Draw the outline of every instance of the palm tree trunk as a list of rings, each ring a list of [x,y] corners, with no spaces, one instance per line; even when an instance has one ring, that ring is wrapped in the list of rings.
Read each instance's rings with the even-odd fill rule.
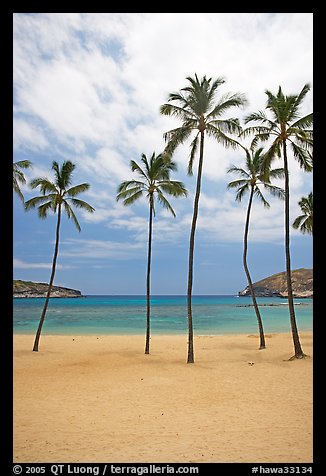
[[[246,219],[245,228],[244,239],[243,262],[244,267],[247,278],[250,291],[257,318],[259,330],[260,338],[260,345],[259,349],[265,349],[266,347],[262,320],[256,299],[252,282],[247,263],[247,250],[250,215],[252,204],[254,191],[254,187],[252,186],[249,200]]]
[[[192,310],[192,296],[193,274],[193,268],[194,246],[195,237],[196,225],[198,214],[198,209],[201,186],[202,169],[203,163],[204,139],[204,131],[201,131],[200,146],[200,154],[198,167],[197,182],[194,204],[193,216],[190,237],[189,256],[188,279],[187,299],[188,319],[188,354],[187,363],[194,363],[193,329]]]
[[[150,198],[150,205],[149,228],[148,249],[147,272],[146,295],[147,305],[146,328],[146,337],[145,350],[145,354],[149,354],[150,334],[150,283],[151,261],[152,235],[153,208],[153,195]]]
[[[285,243],[286,265],[287,287],[288,295],[288,299],[290,318],[291,327],[294,346],[295,353],[294,358],[303,358],[304,354],[301,347],[298,331],[296,323],[295,313],[293,299],[292,281],[291,274],[290,242],[290,231],[289,196],[289,176],[287,156],[286,146],[286,142],[284,140],[283,143],[284,173],[285,175]]]
[[[59,236],[61,217],[61,204],[59,204],[58,210],[58,214],[56,232],[56,236],[55,249],[53,259],[51,275],[48,289],[45,301],[37,331],[34,342],[33,351],[38,351],[39,341],[48,305],[52,287],[54,278],[58,253],[59,240]]]

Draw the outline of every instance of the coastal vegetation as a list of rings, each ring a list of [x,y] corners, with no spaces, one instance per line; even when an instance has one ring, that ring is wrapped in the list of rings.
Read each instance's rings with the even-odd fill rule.
[[[205,76],[199,79],[196,74],[194,78],[190,77],[186,78],[190,84],[176,93],[171,93],[168,98],[168,102],[160,107],[161,114],[175,117],[181,120],[182,125],[165,133],[164,138],[167,144],[164,152],[171,158],[176,149],[181,146],[194,132],[196,136],[192,139],[188,167],[188,174],[193,176],[193,164],[199,148],[199,155],[196,187],[190,236],[189,249],[187,299],[188,325],[188,350],[187,363],[194,363],[193,325],[192,304],[193,271],[195,235],[199,209],[199,201],[201,190],[204,154],[204,141],[206,135],[225,147],[237,148],[240,144],[227,134],[238,134],[242,131],[238,118],[231,118],[225,119],[221,117],[231,108],[243,106],[247,103],[245,96],[239,93],[233,94],[227,94],[217,99],[217,88],[226,81],[220,77],[214,80]]]
[[[283,158],[284,175],[285,203],[285,247],[288,299],[291,326],[294,348],[294,358],[303,358],[305,355],[302,350],[296,322],[293,297],[291,274],[290,231],[290,184],[287,145],[289,144],[294,157],[304,171],[311,172],[313,168],[312,162],[313,134],[312,128],[313,120],[313,113],[300,117],[299,110],[306,95],[310,89],[310,85],[306,83],[299,94],[286,96],[283,92],[280,86],[276,95],[266,89],[267,101],[266,108],[271,116],[271,120],[265,111],[261,111],[249,114],[245,119],[246,124],[253,122],[257,124],[244,130],[242,135],[255,134],[254,144],[260,141],[266,142],[271,139],[272,143],[269,147],[265,155],[265,166],[267,170],[273,160]]]
[[[70,204],[77,208],[92,213],[96,210],[85,201],[75,198],[80,194],[88,190],[90,185],[87,183],[71,186],[72,176],[75,166],[71,161],[64,161],[61,167],[56,161],[52,161],[52,168],[55,177],[54,181],[44,178],[35,178],[30,183],[31,189],[40,188],[42,195],[32,198],[25,202],[25,209],[30,210],[38,207],[38,218],[45,219],[51,211],[57,215],[55,246],[50,279],[45,301],[35,338],[34,342],[33,351],[38,352],[39,342],[54,279],[58,254],[60,234],[61,215],[63,211],[67,215],[68,219],[72,219],[79,233],[81,228],[74,211]]]
[[[269,207],[260,187],[284,199],[285,254],[286,270],[286,290],[282,295],[287,295],[295,359],[305,357],[300,342],[293,302],[293,287],[294,273],[291,269],[290,238],[290,186],[288,156],[288,145],[299,165],[306,173],[312,171],[313,165],[313,113],[300,117],[300,107],[310,87],[307,83],[299,94],[286,96],[280,86],[276,94],[266,90],[267,100],[266,109],[246,115],[244,124],[254,123],[244,129],[237,117],[224,117],[229,109],[243,107],[248,103],[243,93],[229,93],[218,97],[219,88],[226,81],[221,77],[215,78],[186,77],[188,84],[178,92],[170,93],[167,102],[158,109],[162,115],[171,116],[180,121],[181,125],[164,133],[165,149],[157,157],[154,152],[149,159],[142,153],[140,164],[132,160],[130,164],[131,170],[138,174],[138,180],[123,181],[118,187],[116,199],[127,206],[132,204],[145,195],[149,206],[147,270],[146,281],[146,331],[145,354],[149,354],[150,334],[150,287],[153,223],[155,215],[155,200],[175,217],[175,213],[166,196],[179,197],[188,195],[184,183],[170,179],[170,173],[177,169],[173,156],[179,148],[191,139],[187,173],[192,176],[195,161],[198,157],[198,163],[189,241],[187,292],[187,312],[188,330],[187,363],[194,363],[194,345],[192,299],[195,239],[204,167],[206,137],[213,139],[218,145],[236,150],[240,148],[245,151],[246,162],[244,167],[232,166],[227,172],[237,173],[240,178],[229,183],[228,188],[236,188],[236,200],[240,202],[247,192],[249,197],[245,221],[243,249],[243,264],[248,283],[248,292],[252,297],[260,334],[260,349],[265,347],[263,325],[255,295],[256,287],[252,280],[247,260],[249,228],[254,197],[258,197],[265,207]],[[40,188],[41,195],[25,201],[19,185],[27,183],[22,170],[32,167],[29,159],[13,163],[13,189],[28,210],[38,207],[38,216],[44,220],[50,212],[57,214],[55,245],[50,278],[45,301],[34,343],[33,351],[38,351],[39,341],[53,285],[59,248],[61,216],[63,212],[73,221],[78,231],[82,231],[73,207],[93,214],[94,208],[86,202],[75,197],[89,189],[89,183],[71,186],[72,174],[76,166],[69,160],[63,162],[62,167],[54,160],[51,165],[55,176],[54,182],[44,178],[36,178],[29,183],[31,189]],[[304,233],[313,234],[313,192],[306,197],[302,197],[299,203],[302,214],[295,219],[292,226]],[[284,190],[271,184],[270,180],[284,178]],[[273,160],[282,160],[282,168],[272,169]],[[251,140],[250,150],[239,142],[247,138]],[[266,150],[258,146],[262,142],[266,144]]]
[[[20,187],[20,185],[25,184],[26,184],[26,179],[24,174],[21,169],[25,169],[30,168],[32,167],[32,163],[28,160],[22,160],[13,163],[13,189],[19,197],[23,204],[24,202],[24,197]]]
[[[177,166],[174,162],[165,160],[162,154],[156,156],[154,152],[149,160],[144,153],[141,157],[142,166],[133,160],[131,160],[130,165],[132,171],[137,173],[141,180],[123,181],[118,188],[117,201],[122,200],[125,206],[129,206],[141,198],[145,193],[149,204],[148,248],[147,267],[146,290],[147,309],[146,318],[146,331],[145,354],[149,354],[150,346],[150,283],[152,244],[153,216],[155,218],[155,199],[176,218],[176,215],[165,194],[175,197],[187,196],[187,190],[182,182],[171,180],[170,173],[177,170]]]
[[[245,168],[241,168],[233,166],[228,169],[227,173],[236,173],[240,178],[229,183],[227,188],[235,188],[237,191],[236,196],[236,200],[241,202],[245,194],[249,193],[249,197],[245,225],[243,255],[243,264],[254,306],[258,323],[260,339],[260,345],[259,349],[264,349],[266,346],[262,320],[256,298],[247,261],[248,239],[250,217],[254,196],[260,200],[266,208],[270,207],[261,190],[261,186],[265,188],[271,194],[280,198],[284,199],[284,190],[270,183],[272,178],[279,178],[283,176],[285,170],[278,168],[279,169],[266,170],[264,167],[264,159],[263,148],[258,148],[257,150],[244,148],[246,156],[246,161]]]
[[[312,235],[313,235],[313,194],[312,192],[306,197],[302,197],[298,204],[301,210],[302,214],[295,219],[293,223],[293,228],[298,229],[304,234],[306,233]]]

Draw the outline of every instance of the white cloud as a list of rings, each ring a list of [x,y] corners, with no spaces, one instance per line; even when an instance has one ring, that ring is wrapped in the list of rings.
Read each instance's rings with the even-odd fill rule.
[[[14,18],[14,144],[19,151],[23,147],[41,151],[47,149],[47,155],[38,158],[32,176],[37,176],[46,169],[50,151],[71,158],[78,166],[78,180],[91,183],[91,190],[86,194],[97,211],[93,214],[83,214],[84,221],[106,225],[115,229],[124,229],[143,242],[147,235],[147,221],[145,203],[130,211],[114,201],[119,182],[135,177],[129,166],[130,159],[139,160],[141,153],[161,152],[164,146],[162,133],[180,124],[174,118],[159,116],[159,106],[167,101],[169,92],[178,91],[187,84],[186,77],[195,73],[215,78],[222,75],[226,80],[219,93],[244,92],[250,103],[245,110],[234,108],[226,114],[242,118],[249,112],[263,109],[266,102],[265,88],[276,92],[280,84],[286,94],[298,93],[306,82],[312,82],[312,13],[282,13],[278,14],[256,13],[136,13],[130,14],[108,13],[49,13],[27,14],[15,13]],[[244,211],[234,200],[234,196],[226,193],[226,185],[232,178],[225,172],[232,163],[239,165],[243,161],[241,152],[228,150],[208,139],[205,143],[204,178],[207,188],[202,191],[198,226],[206,233],[206,239],[242,241]],[[177,201],[177,219],[173,220],[162,214],[155,223],[156,239],[160,241],[178,239],[189,233],[195,185],[194,177],[186,180],[190,190],[189,200]],[[273,208],[268,211],[255,207],[256,220],[252,222],[252,239],[263,240],[279,239],[282,233],[282,204],[273,204]],[[291,214],[295,216],[298,210],[297,201],[313,187],[311,181],[290,158],[291,200]],[[189,156],[189,142],[178,149],[174,159],[180,167],[174,178],[185,179]],[[81,250],[106,255],[123,252],[109,241],[111,248],[100,244],[97,251],[84,244]],[[312,111],[312,93],[308,93],[302,108],[302,115]],[[143,216],[135,217],[140,209]]]
[[[14,258],[13,263],[13,267],[19,269],[51,269],[52,265],[52,263],[28,263],[22,260]],[[65,269],[72,268],[69,266],[63,266],[59,264],[57,264],[56,269],[60,270],[61,269]]]
[[[15,148],[20,148],[22,147],[37,150],[42,149],[48,146],[48,142],[43,132],[34,125],[29,123],[25,120],[15,118],[13,126],[13,143]]]
[[[83,259],[87,260],[90,259],[118,259],[127,260],[131,258],[137,258],[139,254],[142,255],[143,251],[143,246],[137,242],[119,242],[91,239],[87,240],[83,239],[68,239],[62,242],[62,247],[60,253],[61,256]]]

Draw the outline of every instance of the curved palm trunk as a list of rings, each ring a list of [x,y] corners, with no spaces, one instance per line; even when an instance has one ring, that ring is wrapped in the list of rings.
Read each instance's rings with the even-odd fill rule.
[[[40,320],[35,338],[34,344],[33,351],[38,351],[39,341],[42,329],[49,300],[55,274],[56,264],[58,253],[59,240],[59,236],[61,217],[61,204],[59,204],[58,211],[58,215],[56,231],[56,236],[55,249],[53,259],[51,275],[48,289],[45,301]]]
[[[288,295],[288,299],[290,318],[291,327],[294,346],[295,353],[294,358],[303,358],[304,354],[301,347],[296,321],[294,308],[292,284],[291,271],[290,248],[290,228],[289,205],[289,176],[287,156],[286,146],[286,142],[283,140],[283,154],[284,162],[285,184],[285,242],[286,264],[287,287]]]
[[[201,182],[203,161],[204,139],[204,133],[205,132],[201,131],[200,146],[200,154],[198,168],[196,191],[194,205],[192,224],[190,236],[189,257],[188,280],[187,298],[188,320],[188,354],[187,363],[194,363],[193,329],[192,310],[192,296],[193,274],[193,266],[194,246],[196,226],[198,214],[198,209],[201,186]]]
[[[250,215],[252,204],[254,191],[254,187],[252,186],[249,200],[246,219],[245,228],[244,239],[243,262],[244,267],[247,278],[250,291],[257,318],[259,330],[260,338],[260,345],[259,350],[266,348],[265,344],[265,340],[262,320],[256,299],[252,282],[247,263],[247,259],[248,237],[249,227]]]
[[[146,337],[145,350],[145,354],[149,354],[150,334],[150,283],[151,261],[152,235],[153,210],[153,198],[151,195],[150,200],[150,205],[149,228],[148,251],[147,269],[146,296],[147,304],[146,327]]]

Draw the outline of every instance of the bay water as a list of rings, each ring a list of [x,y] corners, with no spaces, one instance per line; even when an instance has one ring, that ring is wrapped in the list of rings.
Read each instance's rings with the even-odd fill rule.
[[[49,335],[93,335],[114,334],[121,335],[144,334],[146,326],[146,297],[133,295],[127,296],[113,296],[92,295],[78,298],[51,298],[49,304],[42,332]],[[212,335],[254,333],[258,333],[257,320],[251,297],[241,297],[230,295],[222,295],[208,296],[201,295],[192,297],[194,331],[196,335]],[[168,296],[159,295],[151,297],[151,334],[183,334],[187,332],[187,296]],[[36,332],[44,303],[45,298],[19,298],[13,300],[13,332],[19,334],[32,334]],[[290,332],[290,323],[287,299],[277,298],[257,298],[264,326],[264,333]],[[299,331],[313,331],[313,299],[294,299],[297,323]]]

